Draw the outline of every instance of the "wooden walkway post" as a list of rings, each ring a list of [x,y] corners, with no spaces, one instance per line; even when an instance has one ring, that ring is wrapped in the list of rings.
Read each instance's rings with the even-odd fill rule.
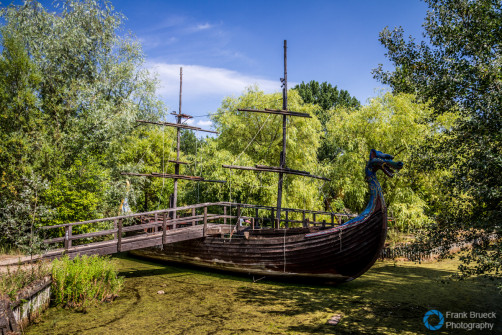
[[[162,243],[163,245],[166,244],[166,240],[167,226],[167,213],[163,213],[163,217],[162,228],[163,232],[162,239]]]
[[[204,207],[203,225],[203,237],[206,237],[207,229],[207,206]]]
[[[227,217],[226,219],[227,211],[227,206],[223,206],[223,211],[224,217],[223,222],[224,220],[224,224],[227,224]]]
[[[192,208],[192,217],[195,217],[196,214],[196,212],[195,208]],[[194,218],[192,221],[192,225],[193,227],[196,223],[196,219]]]
[[[313,213],[313,223],[315,227],[316,224],[316,213]]]
[[[289,224],[288,226],[289,218],[289,211],[286,210],[285,213],[285,228],[288,228]]]
[[[121,252],[121,248],[122,234],[123,223],[122,219],[119,219],[118,224],[117,242],[117,251],[120,252]]]
[[[334,214],[332,213],[330,214],[331,222],[331,226],[334,227]]]
[[[67,252],[68,250],[68,249],[72,247],[72,242],[71,238],[72,234],[72,226],[65,226],[65,234],[64,247]]]
[[[307,225],[305,211],[304,209],[302,212],[302,222],[303,228],[307,228],[308,227]]]

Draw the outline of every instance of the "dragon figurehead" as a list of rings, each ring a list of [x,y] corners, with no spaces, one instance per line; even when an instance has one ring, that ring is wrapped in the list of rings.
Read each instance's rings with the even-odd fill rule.
[[[383,171],[388,177],[394,177],[395,170],[399,170],[403,168],[403,162],[397,160],[397,162],[392,159],[395,158],[391,155],[383,153],[374,149],[371,149],[369,159],[365,169],[366,177],[369,178],[376,175],[376,173],[379,169]]]
[[[381,169],[388,177],[393,177],[396,170],[399,170],[403,168],[403,162],[393,160],[393,156],[371,148],[369,159],[365,168],[366,180],[368,184],[370,192],[370,199],[365,209],[356,217],[337,227],[317,232],[306,234],[306,237],[316,236],[330,233],[351,225],[363,223],[370,217],[377,207],[377,202],[379,201],[381,205],[379,207],[386,213],[386,207],[381,186],[377,179],[376,172]]]

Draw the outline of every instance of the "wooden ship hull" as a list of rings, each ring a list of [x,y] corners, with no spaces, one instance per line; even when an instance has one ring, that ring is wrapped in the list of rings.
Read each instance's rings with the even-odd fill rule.
[[[253,230],[247,229],[231,237],[213,236],[163,245],[163,250],[159,248],[151,248],[133,251],[136,255],[149,258],[169,261],[247,274],[270,277],[321,278],[334,282],[345,282],[357,278],[369,269],[380,255],[386,237],[387,223],[386,209],[382,204],[382,199],[378,198],[371,214],[353,219],[341,226],[322,230],[314,228],[260,229]]]

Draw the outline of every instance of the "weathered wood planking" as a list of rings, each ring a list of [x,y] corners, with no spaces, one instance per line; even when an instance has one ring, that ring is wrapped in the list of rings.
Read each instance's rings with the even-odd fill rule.
[[[195,239],[201,239],[204,235],[204,225],[197,225],[170,230],[131,236],[126,237],[122,237],[120,242],[116,239],[90,243],[69,248],[67,250],[63,248],[52,250],[42,256],[45,258],[55,258],[64,254],[74,257],[77,255],[90,255],[95,254],[104,255],[157,246],[165,244],[180,242]],[[230,232],[232,227],[228,225],[218,224],[206,224],[207,235],[218,234],[225,234]]]

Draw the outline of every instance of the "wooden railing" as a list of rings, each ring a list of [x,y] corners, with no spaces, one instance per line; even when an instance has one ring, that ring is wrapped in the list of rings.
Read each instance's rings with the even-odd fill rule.
[[[205,203],[174,208],[70,223],[40,227],[45,231],[64,228],[64,236],[45,239],[46,244],[63,246],[62,250],[67,253],[77,247],[81,248],[87,245],[102,248],[105,243],[110,253],[131,250],[133,244],[137,248],[163,244],[215,234],[231,233],[243,229],[242,224],[249,225],[251,229],[273,229],[288,228],[293,226],[327,228],[341,224],[343,218],[348,219],[354,215],[317,211],[283,208],[281,220],[275,219],[275,207],[225,202]],[[74,227],[83,225],[101,225],[90,229],[95,231],[78,234],[74,234]],[[194,229],[185,229],[186,233],[182,236],[180,228],[184,228],[203,225],[196,234]],[[215,223],[219,223],[220,228],[216,229]],[[242,222],[249,219],[249,224]],[[222,230],[223,225],[229,226]],[[208,229],[208,223],[213,225]],[[150,236],[151,241],[147,241]],[[180,233],[176,235],[175,231]]]

